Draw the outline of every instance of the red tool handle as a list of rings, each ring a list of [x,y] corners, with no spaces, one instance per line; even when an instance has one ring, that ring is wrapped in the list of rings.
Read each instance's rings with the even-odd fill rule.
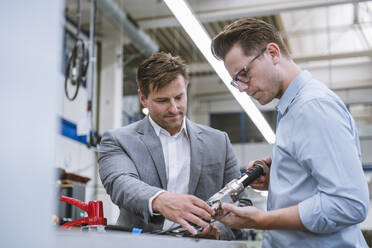
[[[73,198],[64,196],[60,196],[60,200],[73,205],[83,210],[88,213],[88,217],[83,218],[69,222],[68,222],[61,226],[61,228],[64,228],[72,226],[78,226],[83,224],[92,225],[105,225],[107,224],[107,220],[108,219],[104,218],[103,211],[103,205],[102,201],[91,201],[87,204],[83,202]]]
[[[63,201],[73,205],[85,211],[86,212],[88,212],[88,204],[85,203],[79,200],[69,197],[64,196],[60,196],[60,201]]]

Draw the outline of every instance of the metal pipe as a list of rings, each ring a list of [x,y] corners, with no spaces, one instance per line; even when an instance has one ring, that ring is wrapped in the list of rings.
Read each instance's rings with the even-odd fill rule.
[[[90,19],[89,40],[89,47],[90,61],[88,70],[87,91],[87,118],[89,122],[89,127],[90,125],[89,131],[87,135],[87,144],[89,148],[91,141],[90,131],[94,130],[93,121],[93,117],[92,112],[93,108],[92,103],[93,105],[93,92],[95,87],[94,84],[95,77],[94,72],[95,74],[94,66],[95,68],[95,63],[94,44],[95,46],[94,34],[95,30],[94,29],[94,24],[95,17],[94,19],[95,11],[95,0],[91,0],[90,9]]]
[[[159,50],[158,46],[144,31],[138,28],[129,20],[128,16],[117,3],[111,0],[101,0],[97,2],[97,9],[101,11],[101,13],[117,27],[121,31],[126,34],[131,40],[133,44],[143,55],[148,56],[155,52]]]

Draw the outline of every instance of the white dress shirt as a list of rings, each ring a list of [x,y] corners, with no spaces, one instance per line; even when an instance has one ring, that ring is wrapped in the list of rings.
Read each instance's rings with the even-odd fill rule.
[[[156,134],[160,139],[162,146],[166,169],[167,185],[167,191],[174,193],[188,194],[188,189],[190,174],[190,141],[188,137],[186,126],[186,118],[184,118],[181,130],[177,133],[175,135],[171,136],[169,132],[164,129],[152,120],[151,116],[149,116],[150,122],[154,129]],[[174,226],[175,223],[166,219],[163,226],[163,230],[166,230]],[[152,207],[152,202],[154,198],[164,191],[163,190],[156,193],[149,201],[149,210],[151,214],[153,214]]]

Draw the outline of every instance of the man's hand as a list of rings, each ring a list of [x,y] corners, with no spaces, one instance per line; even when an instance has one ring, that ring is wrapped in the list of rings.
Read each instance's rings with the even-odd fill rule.
[[[270,211],[263,211],[251,206],[243,207],[238,207],[230,203],[224,203],[222,206],[224,213],[230,212],[228,215],[220,219],[219,221],[229,227],[234,228],[251,228],[267,230],[270,229],[280,229],[293,230],[308,231],[303,224],[299,215],[298,205],[294,205],[289,207],[278,209]]]
[[[164,192],[160,194],[153,200],[152,205],[153,210],[161,214],[166,218],[181,225],[189,232],[194,235],[198,234],[197,230],[188,223],[189,222],[193,223],[206,229],[201,233],[209,234],[213,229],[205,220],[210,220],[214,214],[214,210],[204,201],[192,195],[182,194],[177,194],[169,192]]]
[[[264,162],[268,165],[269,170],[266,174],[262,175],[250,184],[251,187],[258,190],[268,190],[270,173],[269,175],[271,163],[272,161],[270,157],[268,157],[264,159],[261,160]],[[254,161],[253,161],[248,165],[247,170],[248,170],[253,167],[254,163]]]
[[[208,227],[203,229],[201,233],[198,234],[199,236],[204,237],[210,237],[218,240],[220,236],[221,232],[220,231],[214,224],[210,224]]]
[[[229,203],[224,203],[222,206],[224,213],[230,212],[229,214],[219,220],[222,223],[229,227],[237,229],[246,228],[256,228],[260,229],[260,225],[262,217],[265,215],[265,212],[256,208],[251,206],[243,207],[238,207],[233,204]]]

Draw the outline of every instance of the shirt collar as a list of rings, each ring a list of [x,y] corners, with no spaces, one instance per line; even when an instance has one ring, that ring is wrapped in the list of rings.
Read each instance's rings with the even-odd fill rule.
[[[168,131],[164,129],[160,126],[152,119],[150,115],[149,114],[149,118],[150,122],[154,129],[157,136],[159,136],[161,132],[167,135],[171,136]],[[173,137],[177,137],[180,133],[184,132],[186,136],[188,136],[186,126],[186,117],[184,117],[182,125],[182,127],[179,132],[174,135]]]
[[[282,116],[283,115],[296,96],[300,89],[305,85],[307,81],[309,81],[312,77],[311,73],[305,70],[306,71],[301,71],[290,84],[287,89],[286,89],[277,106],[276,107]]]

